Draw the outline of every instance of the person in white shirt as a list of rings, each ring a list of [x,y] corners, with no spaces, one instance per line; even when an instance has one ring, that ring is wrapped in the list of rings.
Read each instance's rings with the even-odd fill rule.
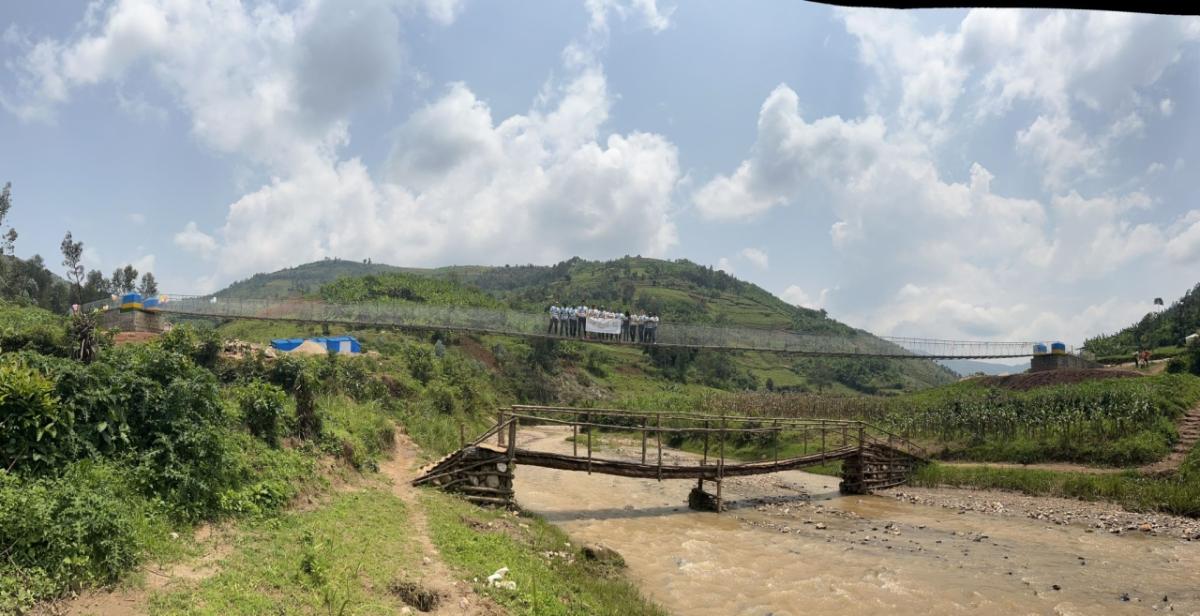
[[[578,331],[578,337],[583,338],[586,336],[586,318],[588,310],[587,306],[579,305],[576,310],[576,316]]]
[[[559,332],[559,320],[560,312],[558,306],[553,304],[549,307],[550,319],[547,331],[547,334],[553,334],[557,335]]]

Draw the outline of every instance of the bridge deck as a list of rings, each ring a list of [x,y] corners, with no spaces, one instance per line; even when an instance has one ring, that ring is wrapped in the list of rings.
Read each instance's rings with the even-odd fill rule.
[[[598,458],[586,459],[566,454],[561,454],[517,448],[515,454],[515,462],[520,465],[529,465],[562,470],[587,472],[637,478],[686,479],[717,479],[721,476],[727,478],[771,473],[814,466],[830,461],[846,459],[858,453],[858,447],[845,447],[827,451],[774,461],[726,464],[721,468],[718,464],[696,465],[662,465]]]

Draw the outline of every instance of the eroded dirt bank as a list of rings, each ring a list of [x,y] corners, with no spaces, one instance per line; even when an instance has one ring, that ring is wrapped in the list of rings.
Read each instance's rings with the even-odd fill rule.
[[[1182,540],[1184,533],[1124,532],[1115,534],[1071,520],[1040,519],[1026,515],[998,515],[983,508],[933,506],[926,499],[838,496],[836,478],[794,472],[726,481],[725,491],[735,508],[721,515],[688,511],[685,501],[692,482],[641,480],[522,467],[517,471],[516,490],[520,503],[566,529],[576,540],[603,543],[621,552],[643,591],[674,613],[687,614],[899,614],[981,613],[986,614],[1080,614],[1152,612],[1200,613],[1200,542]],[[523,446],[556,451],[570,451],[563,430],[522,428]],[[669,459],[693,459],[689,453],[670,452]]]

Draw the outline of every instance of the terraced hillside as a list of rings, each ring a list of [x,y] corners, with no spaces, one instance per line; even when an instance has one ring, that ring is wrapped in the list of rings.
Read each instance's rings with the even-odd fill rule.
[[[552,302],[578,303],[659,313],[665,321],[773,329],[787,329],[831,335],[870,335],[838,322],[824,312],[791,305],[758,286],[686,260],[668,261],[627,256],[613,261],[591,261],[575,258],[550,266],[459,266],[425,269],[335,260],[315,262],[267,274],[258,274],[217,293],[226,297],[301,297],[385,301],[420,301],[438,303],[459,297],[465,305],[495,304],[539,312]],[[816,360],[759,353],[730,354],[735,370],[751,374],[757,388],[884,393],[918,389],[954,381],[956,374],[932,362],[905,360]],[[703,365],[721,362],[720,357],[689,358]],[[654,363],[675,362],[678,358],[652,357]],[[431,285],[420,282],[422,277],[435,279],[445,284]],[[753,383],[749,379],[733,379],[744,387]]]

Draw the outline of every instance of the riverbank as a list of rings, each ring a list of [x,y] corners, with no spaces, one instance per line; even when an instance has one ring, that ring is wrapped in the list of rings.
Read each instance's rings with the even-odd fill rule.
[[[629,575],[648,596],[674,613],[727,616],[731,614],[921,614],[967,611],[986,614],[1037,613],[1139,613],[1153,607],[1185,613],[1200,611],[1200,589],[1195,588],[1194,571],[1200,568],[1200,550],[1151,518],[1152,531],[1112,533],[1077,523],[1058,524],[1026,515],[999,515],[982,507],[963,510],[888,496],[839,496],[836,478],[797,472],[727,480],[723,491],[732,510],[720,515],[688,511],[685,500],[693,482],[660,482],[523,467],[516,474],[517,497],[522,506],[553,522],[578,540],[602,542],[620,552],[628,563]],[[570,447],[560,430],[524,428],[523,446],[565,451]],[[692,454],[669,449],[663,456],[672,461],[694,461]]]

